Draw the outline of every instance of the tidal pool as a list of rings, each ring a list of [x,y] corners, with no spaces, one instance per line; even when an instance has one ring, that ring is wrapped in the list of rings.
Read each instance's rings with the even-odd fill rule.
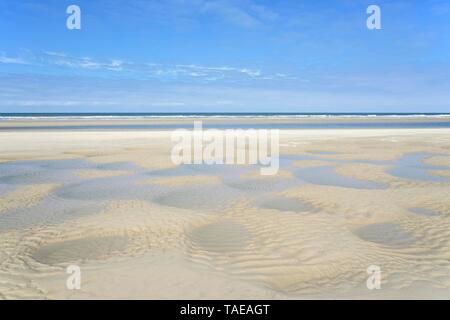
[[[296,176],[300,179],[304,181],[312,184],[323,185],[336,186],[348,188],[367,189],[381,189],[386,187],[382,184],[370,181],[361,180],[349,177],[344,176],[336,173],[334,167],[330,166],[321,166],[319,167],[296,169],[294,172]]]
[[[192,246],[198,249],[215,253],[223,253],[239,251],[245,248],[248,244],[250,240],[250,235],[245,227],[230,221],[223,221],[199,227],[189,233],[188,237],[191,242]]]
[[[395,223],[375,223],[377,224],[372,224],[361,227],[354,232],[360,238],[365,241],[371,242],[382,245],[392,247],[406,247],[414,244],[415,240],[413,236],[408,232],[402,229],[401,226]]]
[[[437,216],[440,214],[432,210],[424,208],[416,207],[414,208],[410,208],[409,211],[415,214],[429,217],[436,216]]]
[[[53,265],[76,262],[83,262],[89,260],[96,260],[105,259],[125,250],[129,241],[126,237],[116,236],[109,236],[107,237],[95,237],[71,240],[56,242],[45,245],[36,250],[32,255],[33,259],[43,264]]]
[[[437,154],[430,153],[411,153],[404,156],[393,162],[393,167],[386,172],[392,175],[404,179],[415,180],[433,182],[450,182],[450,178],[443,177],[436,175],[431,174],[427,171],[438,170],[446,170],[450,168],[446,166],[438,166],[428,165],[422,161],[428,158]]]
[[[314,207],[298,199],[285,197],[270,197],[261,201],[261,200],[257,203],[259,207],[264,208],[276,210],[284,212],[294,212],[298,213],[307,212],[313,212],[318,211]]]

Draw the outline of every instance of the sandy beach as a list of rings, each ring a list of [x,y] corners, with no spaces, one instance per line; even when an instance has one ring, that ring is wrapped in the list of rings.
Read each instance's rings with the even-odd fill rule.
[[[254,166],[205,165],[175,166],[170,159],[172,144],[170,130],[33,130],[15,130],[13,126],[38,125],[60,126],[62,122],[5,122],[0,125],[12,127],[0,133],[0,299],[310,299],[314,298],[329,299],[450,299],[450,128],[280,130],[280,172],[274,176],[262,177]],[[66,267],[77,264],[82,270],[81,290],[68,290]],[[367,268],[373,265],[380,266],[382,280],[380,291],[366,288]]]

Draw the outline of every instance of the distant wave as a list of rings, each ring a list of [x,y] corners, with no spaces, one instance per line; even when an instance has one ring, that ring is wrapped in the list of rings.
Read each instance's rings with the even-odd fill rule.
[[[23,113],[0,113],[0,121],[29,120],[135,120],[161,118],[173,119],[182,118],[196,118],[200,117],[217,118],[375,118],[379,117],[386,118],[450,118],[450,113],[183,113],[150,113],[146,114],[138,113],[133,114],[131,113],[91,114],[85,113],[49,114]]]

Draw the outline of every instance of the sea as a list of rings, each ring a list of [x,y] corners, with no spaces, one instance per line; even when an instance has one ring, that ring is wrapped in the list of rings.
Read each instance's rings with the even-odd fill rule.
[[[155,119],[168,120],[204,118],[208,119],[221,118],[227,119],[231,121],[210,122],[204,121],[203,128],[230,129],[234,128],[277,129],[354,129],[371,128],[377,129],[404,128],[450,128],[450,113],[198,113],[193,112],[189,113],[0,113],[0,131],[13,130],[83,130],[87,129],[102,130],[114,130],[118,129],[129,130],[166,130],[181,128],[192,129],[192,122],[188,121],[158,123],[157,121],[141,122],[119,121],[102,123],[102,120],[144,120]],[[21,125],[20,121],[37,121],[31,125]],[[60,122],[58,126],[45,124],[45,121]],[[256,119],[268,119],[265,121],[251,121]],[[68,123],[75,120],[76,124]],[[10,123],[18,122],[17,126]],[[308,121],[315,118],[317,121]],[[282,122],[276,121],[283,118]],[[63,122],[68,122],[66,126]],[[241,121],[232,121],[237,119]]]

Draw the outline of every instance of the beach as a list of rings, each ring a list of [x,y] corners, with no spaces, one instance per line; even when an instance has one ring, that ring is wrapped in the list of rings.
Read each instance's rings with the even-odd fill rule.
[[[0,299],[380,299],[450,299],[450,127],[319,128],[279,128],[280,168],[275,176],[261,176],[256,165],[176,165],[171,161],[172,127],[151,129],[128,127],[137,124],[192,126],[193,118],[186,119],[114,120],[18,120],[1,122],[0,135]],[[255,124],[305,122],[319,123],[392,121],[406,123],[450,121],[442,118],[320,119],[213,119],[200,117],[194,120],[223,124]],[[68,290],[66,268],[72,264],[81,268],[81,289]],[[370,290],[367,285],[370,266],[377,266],[381,272],[381,289]]]

